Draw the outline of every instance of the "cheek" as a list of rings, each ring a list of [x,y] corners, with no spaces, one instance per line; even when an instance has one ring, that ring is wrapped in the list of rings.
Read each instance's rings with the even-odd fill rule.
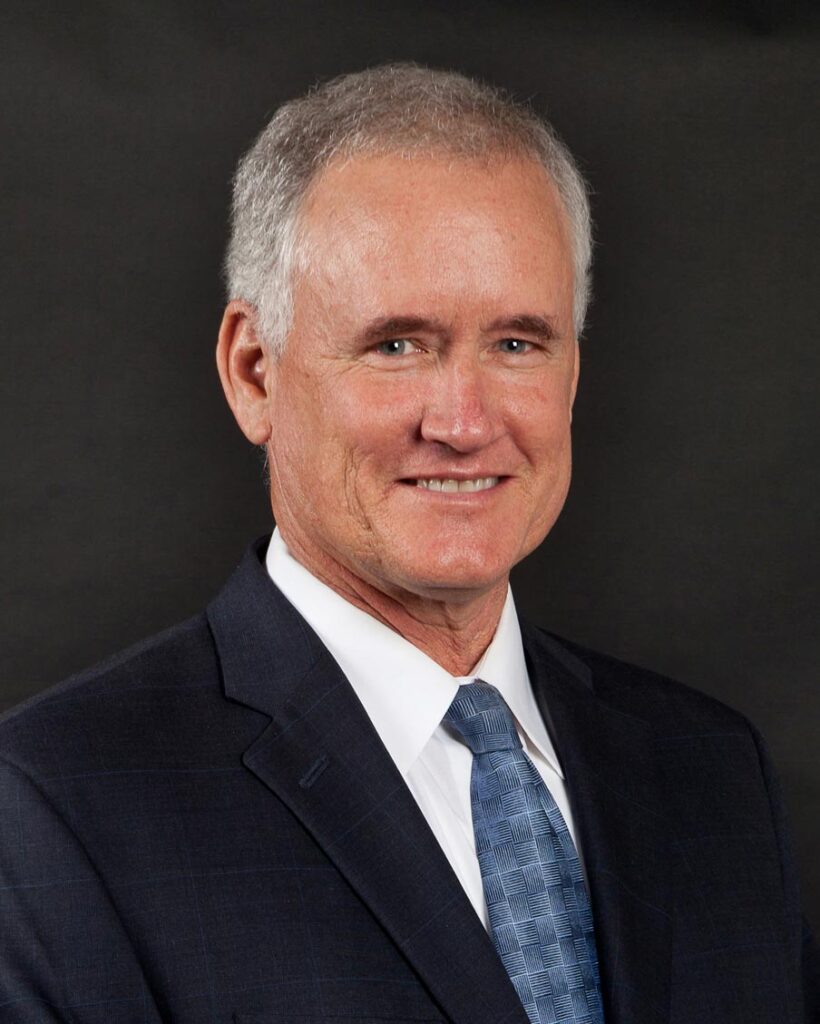
[[[516,402],[509,406],[509,416],[520,445],[536,461],[542,461],[559,455],[569,447],[571,416],[571,386],[563,380],[544,382],[521,392]]]
[[[272,401],[271,469],[276,471],[276,481],[282,493],[298,500],[304,506],[308,497],[317,493],[317,481],[324,477],[333,439],[326,433],[329,423],[322,414],[324,403],[316,384],[309,377],[294,374],[284,381]]]
[[[383,458],[389,462],[393,458],[401,456],[418,431],[420,422],[419,387],[411,382],[386,379],[382,378],[356,387],[347,387],[342,382],[333,398],[329,413],[338,443],[360,459]]]
[[[372,489],[383,489],[385,480],[392,480],[399,471],[413,436],[413,400],[408,397],[408,389],[382,385],[363,387],[354,385],[343,376],[326,386],[314,389],[306,388],[298,409],[283,410],[277,418],[274,445],[278,462],[290,481],[289,488],[300,490],[313,501],[319,496],[330,505],[338,503],[338,508],[355,507],[374,499]]]

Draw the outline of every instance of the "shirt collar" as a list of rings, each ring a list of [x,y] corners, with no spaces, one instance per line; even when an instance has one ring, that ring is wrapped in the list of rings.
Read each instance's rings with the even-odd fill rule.
[[[536,704],[529,681],[517,615],[509,586],[496,633],[470,677],[455,677],[395,631],[357,607],[315,577],[292,556],[277,528],[273,533],[266,557],[266,568],[274,583],[314,630],[347,677],[400,772],[405,777],[440,724],[460,685],[479,678],[499,689],[522,730],[554,770],[563,777],[553,746]]]

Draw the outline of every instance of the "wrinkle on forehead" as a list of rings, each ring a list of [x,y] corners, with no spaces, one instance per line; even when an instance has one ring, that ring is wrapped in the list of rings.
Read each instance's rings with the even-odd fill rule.
[[[505,160],[490,168],[477,161],[428,159],[402,161],[391,155],[358,157],[330,165],[315,182],[301,216],[309,268],[308,287],[327,292],[327,302],[333,302],[333,289],[364,279],[385,292],[412,281],[403,298],[421,310],[447,294],[451,300],[461,294],[472,300],[486,294],[488,303],[493,303],[501,269],[507,281],[531,276],[533,269],[542,267],[546,289],[572,290],[572,264],[568,221],[557,192],[540,165],[528,160]],[[358,288],[366,306],[368,289]],[[469,204],[464,196],[467,181],[471,198]],[[521,307],[506,313],[531,311]],[[392,279],[401,274],[403,283]]]
[[[308,246],[322,234],[336,240],[346,231],[361,235],[371,234],[382,226],[386,213],[397,219],[417,221],[420,215],[425,217],[427,230],[467,228],[485,220],[487,211],[493,207],[509,218],[514,212],[499,194],[497,185],[501,178],[514,176],[518,198],[525,198],[529,209],[517,226],[524,236],[536,226],[554,236],[569,248],[570,236],[568,219],[558,192],[541,165],[533,160],[501,157],[497,163],[481,160],[434,156],[403,160],[392,153],[333,160],[315,179],[303,201],[300,213],[300,226]],[[486,182],[481,206],[477,209],[465,206],[461,200],[462,182],[468,177],[472,186]],[[403,190],[396,191],[396,179],[401,179]]]

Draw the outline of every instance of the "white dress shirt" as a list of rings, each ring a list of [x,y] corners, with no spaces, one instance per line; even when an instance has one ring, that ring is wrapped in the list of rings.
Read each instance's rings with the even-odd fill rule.
[[[575,832],[564,781],[564,775],[531,690],[514,602],[509,588],[494,638],[469,677],[455,677],[402,636],[352,604],[314,576],[292,556],[277,528],[267,549],[266,564],[271,579],[316,632],[346,676],[412,794],[481,920],[489,927],[472,825],[470,783],[473,754],[459,737],[441,724],[459,686],[479,678],[498,689],[512,712],[522,744],[549,789],[575,841]]]

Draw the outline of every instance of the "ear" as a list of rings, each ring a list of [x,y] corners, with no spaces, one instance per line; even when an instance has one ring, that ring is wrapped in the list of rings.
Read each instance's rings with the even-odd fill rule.
[[[572,422],[572,412],[576,396],[580,370],[580,345],[576,338],[574,345],[574,361],[573,374],[571,386],[569,411],[570,423]]]
[[[266,444],[271,432],[269,409],[269,368],[271,356],[259,337],[256,325],[257,315],[253,306],[241,300],[232,300],[226,307],[220,328],[216,352],[217,367],[225,396],[241,430],[254,445]]]

